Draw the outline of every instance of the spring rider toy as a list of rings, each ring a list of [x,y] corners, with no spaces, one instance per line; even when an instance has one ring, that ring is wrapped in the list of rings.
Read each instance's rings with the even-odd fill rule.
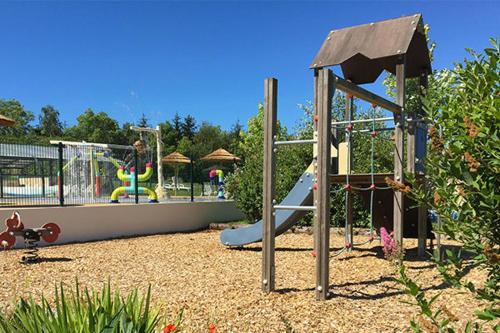
[[[136,171],[134,166],[130,168],[130,173],[126,175],[125,167],[121,165],[117,172],[117,176],[122,182],[126,182],[130,185],[118,187],[114,190],[111,195],[111,203],[119,203],[118,197],[123,194],[135,195],[135,175]],[[147,187],[138,186],[138,194],[142,195],[147,194],[149,198],[149,203],[158,203],[157,195],[154,191]],[[139,183],[148,181],[153,174],[153,170],[152,163],[148,162],[146,165],[146,171],[142,174],[138,174],[137,178]]]
[[[60,227],[54,223],[47,223],[38,228],[25,228],[21,220],[20,214],[16,211],[15,211],[10,218],[5,220],[6,229],[4,232],[0,232],[0,249],[9,250],[16,244],[16,237],[22,237],[24,241],[26,250],[23,257],[21,259],[22,263],[34,263],[40,261],[40,257],[38,255],[38,248],[37,243],[42,239],[48,243],[52,243],[57,240],[61,232]]]

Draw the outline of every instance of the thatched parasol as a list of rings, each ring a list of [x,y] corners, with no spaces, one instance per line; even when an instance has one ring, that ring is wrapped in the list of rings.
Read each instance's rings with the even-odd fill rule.
[[[204,161],[221,162],[233,162],[240,161],[241,159],[235,156],[224,149],[220,148],[200,159]]]
[[[185,156],[178,152],[174,152],[166,156],[161,159],[162,163],[167,164],[173,165],[174,166],[175,174],[174,195],[176,195],[176,193],[178,186],[178,180],[179,166],[182,164],[190,164],[191,160]]]
[[[15,121],[12,119],[7,117],[0,114],[0,126],[11,126],[15,124]]]

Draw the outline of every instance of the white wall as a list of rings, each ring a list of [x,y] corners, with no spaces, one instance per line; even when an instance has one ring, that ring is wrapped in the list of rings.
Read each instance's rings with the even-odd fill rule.
[[[107,239],[120,237],[161,233],[186,232],[206,229],[211,222],[223,222],[237,220],[244,217],[241,211],[236,208],[234,202],[229,201],[205,202],[175,202],[152,204],[123,204],[92,206],[54,207],[21,208],[17,209],[11,208],[0,208],[0,232],[5,229],[3,221],[10,216],[15,209],[19,212],[25,228],[35,228],[49,222],[57,223],[61,229],[60,237],[55,244]],[[22,238],[17,238],[16,247],[23,246]],[[47,245],[42,240],[39,245]]]

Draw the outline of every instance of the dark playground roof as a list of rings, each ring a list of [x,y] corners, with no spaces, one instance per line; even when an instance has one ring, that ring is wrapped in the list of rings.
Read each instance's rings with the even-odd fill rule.
[[[318,53],[311,64],[311,68],[321,68],[340,64],[345,78],[356,84],[360,84],[374,82],[384,70],[394,73],[399,56],[406,55],[406,78],[417,77],[422,73],[431,71],[431,66],[427,42],[425,37],[423,20],[421,13],[409,16],[337,30],[331,30]]]

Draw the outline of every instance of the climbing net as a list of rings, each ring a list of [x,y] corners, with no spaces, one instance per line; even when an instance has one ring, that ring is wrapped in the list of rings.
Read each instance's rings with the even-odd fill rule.
[[[369,187],[361,187],[353,186],[350,179],[351,169],[351,157],[352,137],[355,132],[352,114],[354,97],[350,94],[346,96],[350,106],[347,118],[347,125],[345,128],[346,142],[348,147],[347,160],[347,168],[346,172],[345,183],[342,190],[345,192],[345,228],[346,242],[343,248],[335,252],[332,256],[337,256],[344,252],[353,248],[353,246],[361,246],[372,242],[376,237],[374,225],[374,198],[376,190],[388,190],[392,188],[388,186],[377,186],[375,179],[375,141],[378,135],[378,132],[376,126],[376,118],[377,104],[371,104],[371,112],[372,116],[371,120],[370,141],[371,146],[370,151],[370,175],[371,183]],[[353,190],[360,191],[370,191],[370,204],[369,208],[370,220],[370,228],[368,240],[354,244],[353,237],[349,228],[349,210],[353,208],[349,204],[349,197]],[[349,235],[349,239],[348,241],[347,235]]]

